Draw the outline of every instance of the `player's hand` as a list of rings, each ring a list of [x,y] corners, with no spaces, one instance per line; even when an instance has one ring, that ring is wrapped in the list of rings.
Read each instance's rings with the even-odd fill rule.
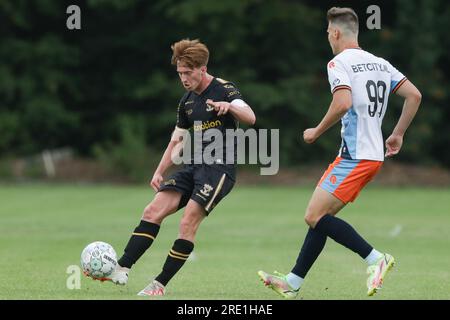
[[[154,192],[158,192],[161,184],[163,180],[163,178],[161,174],[157,173],[155,173],[150,183],[150,186],[156,191]]]
[[[221,101],[215,102],[210,99],[209,98],[206,102],[209,106],[213,107],[216,112],[217,110],[217,115],[219,116],[227,114],[229,110],[231,105],[229,102]]]
[[[385,157],[391,157],[399,153],[400,150],[402,146],[403,140],[403,136],[397,135],[392,135],[387,138],[385,145],[386,145],[386,150]]]
[[[317,132],[316,128],[308,128],[310,129],[306,129],[303,133],[303,138],[306,143],[311,144],[318,138]]]

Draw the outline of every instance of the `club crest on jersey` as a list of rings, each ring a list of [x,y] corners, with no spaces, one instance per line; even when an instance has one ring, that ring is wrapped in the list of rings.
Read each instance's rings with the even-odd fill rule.
[[[329,62],[328,66],[330,69],[335,67],[335,65],[334,61],[330,61],[332,62]]]

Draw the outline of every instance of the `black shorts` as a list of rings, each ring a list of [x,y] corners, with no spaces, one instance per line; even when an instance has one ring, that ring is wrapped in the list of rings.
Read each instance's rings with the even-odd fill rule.
[[[179,191],[182,195],[178,209],[185,207],[190,199],[194,200],[205,209],[207,216],[214,208],[232,189],[235,183],[234,175],[222,170],[218,166],[201,164],[202,165],[186,165],[180,170],[168,177],[161,185],[159,192],[169,190]]]

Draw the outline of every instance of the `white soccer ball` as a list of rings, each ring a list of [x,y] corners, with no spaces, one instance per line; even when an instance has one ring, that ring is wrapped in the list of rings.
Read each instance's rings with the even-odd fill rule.
[[[102,279],[106,278],[111,275],[116,267],[117,263],[117,259],[116,252],[110,244],[99,241],[91,243],[85,247],[81,254],[81,266],[85,274],[95,279]]]

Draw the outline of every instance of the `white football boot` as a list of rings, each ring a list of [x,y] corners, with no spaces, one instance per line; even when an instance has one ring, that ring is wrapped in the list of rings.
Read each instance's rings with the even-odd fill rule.
[[[367,268],[367,272],[369,276],[367,280],[367,285],[368,289],[367,296],[373,296],[377,291],[381,289],[385,278],[388,271],[395,265],[395,261],[394,257],[389,254],[385,253],[375,264],[371,265]]]
[[[137,294],[139,296],[164,296],[165,294],[165,286],[156,280],[151,280],[153,281]]]
[[[108,280],[118,285],[126,285],[128,280],[128,274],[130,271],[130,269],[125,267],[122,267],[117,264],[116,268],[110,276]]]

